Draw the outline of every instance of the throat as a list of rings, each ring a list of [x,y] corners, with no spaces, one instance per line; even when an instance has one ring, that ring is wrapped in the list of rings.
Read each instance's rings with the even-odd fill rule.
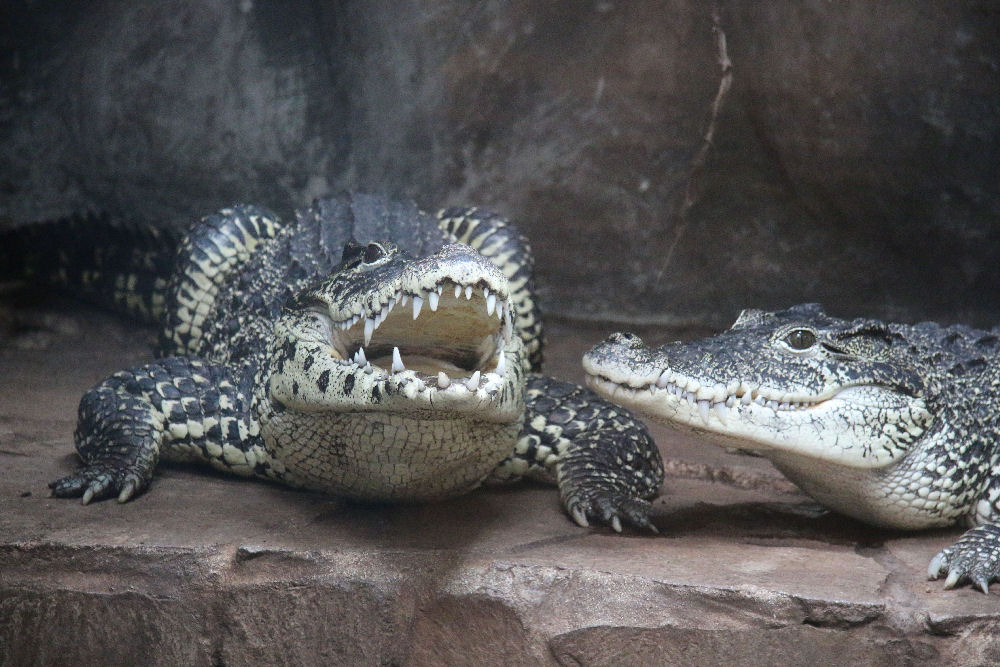
[[[904,461],[884,468],[855,468],[783,451],[771,450],[762,453],[784,475],[817,501],[835,511],[870,524],[889,528],[911,530],[952,525],[968,511],[950,501],[953,497],[939,490],[928,490],[925,485],[926,479],[920,471],[910,471]]]

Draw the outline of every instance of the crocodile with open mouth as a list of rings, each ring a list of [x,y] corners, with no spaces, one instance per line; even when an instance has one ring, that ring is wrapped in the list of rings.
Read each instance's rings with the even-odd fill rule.
[[[367,195],[319,200],[286,223],[259,206],[235,206],[203,219],[182,238],[162,231],[93,219],[31,225],[13,231],[3,247],[29,273],[57,263],[44,258],[44,248],[56,247],[63,261],[49,273],[58,284],[74,283],[122,309],[163,323],[157,361],[110,375],[82,397],[75,440],[84,467],[50,485],[55,496],[126,501],[147,488],[159,460],[204,463],[221,470],[356,499],[382,501],[426,501],[458,495],[486,482],[527,477],[557,482],[564,507],[581,526],[596,519],[620,531],[623,522],[649,528],[649,503],[662,481],[662,460],[645,426],[622,409],[577,386],[540,375],[542,328],[533,286],[531,250],[516,228],[498,216],[479,209],[447,209],[434,218],[413,205]]]
[[[1000,332],[930,323],[903,325],[868,319],[845,320],[827,316],[817,304],[805,304],[775,313],[746,309],[728,331],[709,338],[649,348],[634,334],[616,333],[584,355],[588,384],[600,394],[653,419],[708,435],[724,444],[760,454],[817,500],[841,513],[877,525],[906,530],[963,524],[973,528],[933,558],[927,574],[933,579],[947,573],[945,588],[968,579],[984,592],[1000,574],[1000,411]]]

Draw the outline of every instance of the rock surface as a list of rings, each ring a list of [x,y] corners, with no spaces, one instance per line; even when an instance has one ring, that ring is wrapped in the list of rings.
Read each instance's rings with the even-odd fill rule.
[[[46,0],[8,3],[0,17],[0,151],[0,217],[22,222],[89,209],[167,222],[193,219],[236,201],[260,202],[286,214],[314,197],[348,189],[411,197],[427,208],[451,204],[486,204],[522,222],[532,240],[550,313],[627,321],[726,324],[747,306],[772,308],[819,300],[835,315],[996,323],[1000,316],[994,288],[1000,281],[1000,69],[1000,11],[978,0],[929,3],[758,2],[681,0],[464,2],[452,0],[296,2]]]
[[[654,513],[660,536],[578,528],[561,512],[554,489],[529,485],[483,490],[449,502],[419,506],[367,506],[182,467],[165,467],[148,493],[124,505],[105,501],[88,506],[48,497],[46,483],[77,465],[70,442],[81,392],[108,373],[147,358],[148,332],[123,325],[99,312],[55,300],[29,307],[8,298],[0,320],[0,665],[59,664],[724,664],[995,664],[1000,658],[1000,607],[995,599],[965,588],[949,591],[924,580],[927,561],[958,532],[886,533],[819,510],[761,459],[741,457],[668,431],[654,431],[671,471]],[[607,331],[556,322],[549,328],[549,372],[578,380],[581,351]]]

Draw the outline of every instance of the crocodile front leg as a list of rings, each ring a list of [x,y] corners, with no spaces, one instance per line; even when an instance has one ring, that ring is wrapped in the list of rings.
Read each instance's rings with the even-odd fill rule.
[[[928,568],[928,578],[934,580],[947,573],[944,588],[951,588],[960,583],[967,580],[987,594],[990,582],[1000,579],[1000,525],[993,523],[987,523],[968,531],[953,545],[944,549],[933,558]]]
[[[249,397],[239,389],[228,368],[195,358],[169,357],[147,365],[116,373],[87,392],[81,400],[75,437],[77,450],[85,465],[73,474],[50,483],[53,495],[59,497],[82,497],[83,503],[114,496],[123,503],[148,487],[159,460],[208,462],[215,467],[244,475],[265,474],[268,464],[249,406]]]
[[[527,415],[514,455],[502,462],[493,479],[510,479],[521,476],[556,482],[564,507],[580,526],[589,526],[589,518],[609,524],[620,533],[623,520],[635,526],[656,530],[649,520],[651,505],[649,500],[657,495],[663,479],[662,459],[654,441],[643,423],[633,417],[629,411],[604,400],[588,389],[534,374],[528,378],[526,393]]]

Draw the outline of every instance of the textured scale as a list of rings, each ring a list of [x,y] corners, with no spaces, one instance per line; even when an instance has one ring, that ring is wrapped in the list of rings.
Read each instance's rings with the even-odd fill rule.
[[[986,592],[989,582],[1000,578],[1000,344],[998,333],[957,325],[945,327],[932,323],[905,325],[866,319],[842,320],[827,316],[818,306],[810,303],[779,312],[745,311],[729,331],[705,339],[650,348],[632,334],[615,334],[584,357],[589,384],[604,396],[672,425],[695,429],[729,445],[760,453],[817,500],[841,512],[873,524],[905,529],[955,525],[976,526],[934,559],[928,571],[932,579],[946,574],[946,588],[967,580]]]
[[[642,422],[585,389],[538,375],[542,326],[532,284],[530,248],[514,227],[496,215],[475,209],[449,209],[432,218],[408,204],[358,194],[348,198],[319,200],[288,222],[257,206],[235,206],[203,219],[182,238],[136,226],[137,249],[126,248],[130,227],[90,219],[48,224],[46,234],[74,248],[71,257],[26,226],[4,236],[32,249],[15,273],[47,277],[56,285],[80,287],[131,313],[162,324],[157,361],[112,375],[82,397],[75,438],[84,467],[51,485],[55,496],[127,500],[148,487],[159,461],[200,462],[228,472],[361,499],[424,500],[456,495],[487,481],[507,481],[527,475],[557,482],[566,509],[579,524],[597,519],[620,531],[622,522],[648,527],[649,499],[657,493],[663,474],[658,452]],[[83,242],[92,224],[109,224],[114,244],[90,248]]]

